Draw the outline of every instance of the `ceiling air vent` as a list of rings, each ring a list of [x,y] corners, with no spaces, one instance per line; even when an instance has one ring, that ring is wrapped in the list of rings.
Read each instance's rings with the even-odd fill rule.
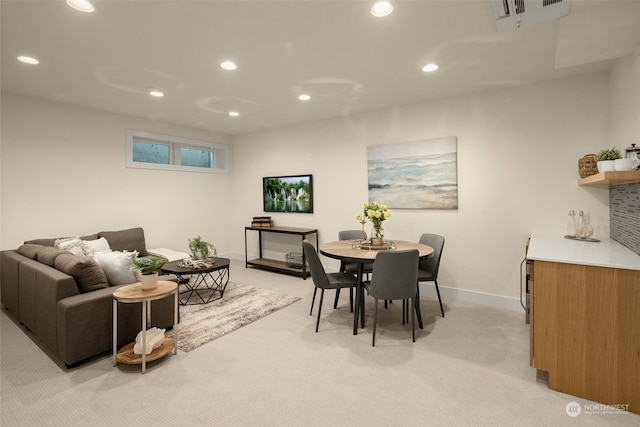
[[[496,26],[498,31],[505,31],[532,25],[537,23],[557,19],[569,14],[570,0],[492,0],[496,21]]]

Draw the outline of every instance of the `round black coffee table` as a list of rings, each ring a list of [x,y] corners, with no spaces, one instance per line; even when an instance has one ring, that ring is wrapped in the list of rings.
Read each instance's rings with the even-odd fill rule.
[[[191,267],[182,267],[178,265],[181,261],[175,261],[164,264],[161,270],[166,274],[173,274],[178,278],[180,287],[184,289],[179,292],[181,305],[196,304],[205,304],[223,297],[224,292],[229,281],[229,270],[230,260],[225,258],[213,257],[206,260],[213,265],[199,268]],[[183,294],[187,294],[186,298],[182,298]],[[195,294],[196,298],[191,299]]]

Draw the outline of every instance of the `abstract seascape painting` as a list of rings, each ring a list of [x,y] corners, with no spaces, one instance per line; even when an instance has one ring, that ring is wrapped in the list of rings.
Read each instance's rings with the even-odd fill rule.
[[[391,208],[420,209],[458,209],[457,174],[457,137],[445,137],[443,138],[372,146],[368,146],[368,170],[369,202],[377,201]]]

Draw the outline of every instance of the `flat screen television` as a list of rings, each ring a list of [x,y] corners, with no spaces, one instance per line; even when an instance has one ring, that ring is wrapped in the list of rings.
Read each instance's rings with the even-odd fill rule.
[[[313,186],[312,175],[307,175],[275,176],[263,178],[263,204],[265,212],[286,212],[309,213],[313,213]]]

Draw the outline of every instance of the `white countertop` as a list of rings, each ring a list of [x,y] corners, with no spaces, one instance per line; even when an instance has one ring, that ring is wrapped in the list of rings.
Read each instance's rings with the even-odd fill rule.
[[[640,256],[618,243],[605,237],[599,242],[589,242],[567,239],[560,235],[541,235],[533,234],[530,241],[527,255],[527,259],[555,262],[634,270],[640,270]]]

